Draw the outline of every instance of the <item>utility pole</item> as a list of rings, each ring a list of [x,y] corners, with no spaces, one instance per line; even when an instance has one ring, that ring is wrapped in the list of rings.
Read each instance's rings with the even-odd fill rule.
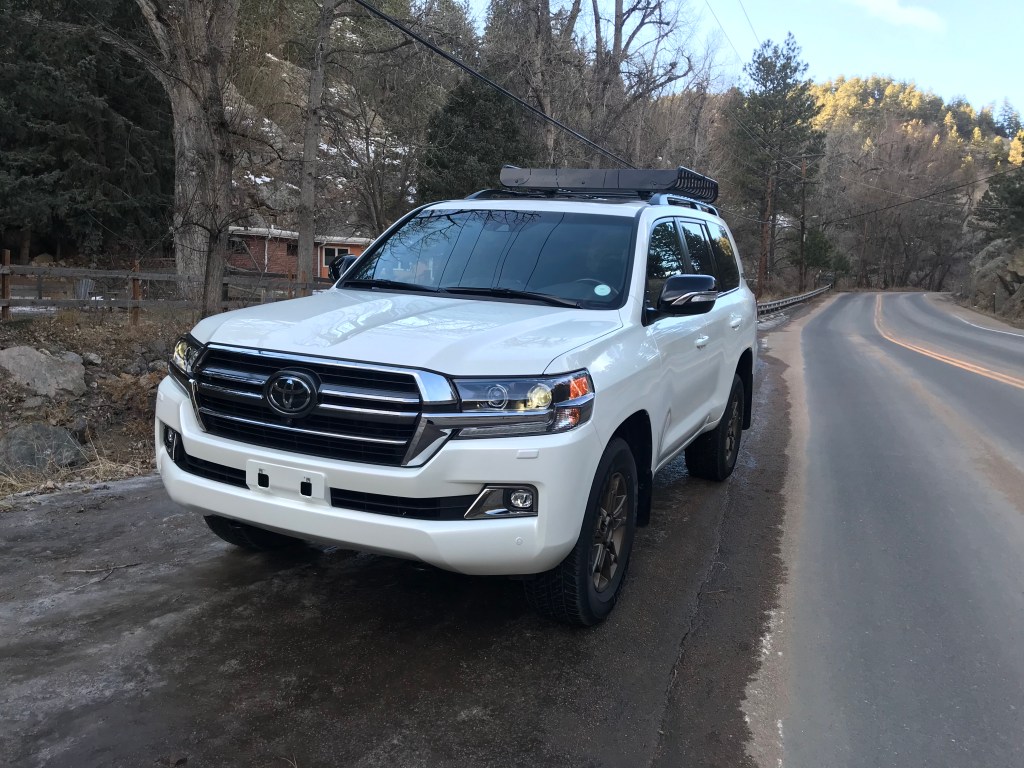
[[[771,223],[773,211],[774,184],[775,180],[774,174],[769,170],[766,191],[766,204],[761,225],[761,237],[756,294],[757,299],[762,297],[767,287],[768,277],[769,245],[771,237]]]
[[[806,156],[802,158],[801,169],[801,202],[800,225],[799,260],[799,286],[798,293],[803,293],[806,289],[806,276],[807,270],[805,252],[806,228],[805,224],[806,214],[806,167],[807,163]]]

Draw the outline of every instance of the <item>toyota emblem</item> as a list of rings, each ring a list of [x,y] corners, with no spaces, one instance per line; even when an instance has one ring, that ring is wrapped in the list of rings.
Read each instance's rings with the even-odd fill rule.
[[[304,416],[316,406],[317,381],[310,375],[300,371],[291,371],[285,370],[272,375],[267,381],[265,387],[265,396],[272,409],[283,415],[290,417]]]

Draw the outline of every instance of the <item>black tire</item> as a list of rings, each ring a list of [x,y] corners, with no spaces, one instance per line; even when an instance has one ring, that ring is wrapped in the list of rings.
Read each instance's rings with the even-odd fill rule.
[[[527,601],[536,612],[550,619],[577,626],[591,626],[605,619],[614,607],[625,579],[636,528],[637,500],[637,470],[631,450],[624,440],[615,437],[608,445],[599,463],[589,496],[580,535],[574,548],[560,564],[551,570],[524,581]]]
[[[211,515],[204,518],[208,526],[215,534],[228,543],[253,551],[269,551],[282,549],[296,544],[302,540],[223,517]]]
[[[691,476],[716,481],[723,481],[730,476],[735,466],[740,446],[744,420],[744,384],[737,374],[733,380],[732,388],[722,418],[715,429],[698,437],[685,451],[686,465]]]

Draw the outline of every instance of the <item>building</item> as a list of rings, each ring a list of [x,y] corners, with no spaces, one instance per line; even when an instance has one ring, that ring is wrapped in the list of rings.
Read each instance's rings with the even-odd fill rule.
[[[284,274],[297,274],[298,232],[272,228],[256,228],[232,226],[229,230],[229,246],[228,265],[237,269]],[[371,242],[370,238],[347,236],[335,236],[323,235],[315,238],[320,277],[327,277],[329,264],[339,255],[360,255]]]

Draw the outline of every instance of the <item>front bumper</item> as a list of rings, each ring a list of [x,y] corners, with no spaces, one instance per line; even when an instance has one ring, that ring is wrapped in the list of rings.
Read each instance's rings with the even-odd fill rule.
[[[539,436],[449,441],[426,465],[418,467],[391,467],[318,458],[251,445],[207,434],[199,425],[187,394],[169,377],[158,388],[155,431],[157,468],[172,500],[200,513],[221,515],[294,536],[325,541],[360,550],[419,560],[449,570],[476,575],[507,575],[536,573],[555,567],[568,553],[578,539],[589,491],[603,447],[591,423],[565,433]],[[537,516],[473,520],[420,520],[353,510],[331,505],[331,489],[412,499],[475,496],[488,484],[510,485],[527,484],[537,489]],[[187,472],[173,462],[162,440],[162,424],[179,432],[183,449],[191,457],[235,470],[247,471],[245,488]],[[258,487],[254,466],[275,466],[283,476],[311,476],[313,494],[302,496],[296,483],[286,487]]]

